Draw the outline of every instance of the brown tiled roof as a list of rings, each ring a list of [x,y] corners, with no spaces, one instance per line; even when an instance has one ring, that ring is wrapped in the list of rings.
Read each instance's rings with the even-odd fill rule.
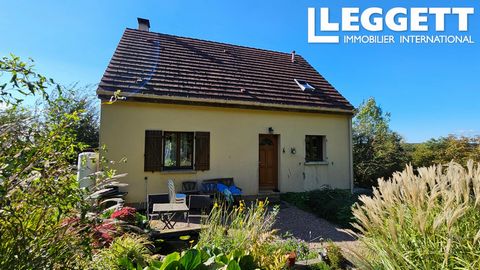
[[[303,58],[297,54],[292,64],[291,54],[214,42],[130,29],[126,29],[102,79],[97,92],[101,98],[108,98],[114,91],[119,90],[129,99],[142,100],[142,97],[168,98],[171,102],[176,100],[189,101],[205,100],[209,103],[248,104],[259,104],[263,106],[282,107],[291,107],[345,111],[353,111],[352,105]],[[316,88],[312,90],[302,91],[293,79],[304,80]]]

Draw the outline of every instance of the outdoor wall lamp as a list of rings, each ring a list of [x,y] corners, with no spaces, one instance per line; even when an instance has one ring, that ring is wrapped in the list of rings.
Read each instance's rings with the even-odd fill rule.
[[[294,147],[293,146],[290,150],[291,154],[296,154],[296,148]]]
[[[271,134],[273,134],[274,130],[273,127],[269,127],[268,129],[268,133]]]

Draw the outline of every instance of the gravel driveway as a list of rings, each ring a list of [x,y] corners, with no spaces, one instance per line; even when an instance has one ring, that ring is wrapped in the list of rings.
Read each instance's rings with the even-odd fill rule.
[[[279,230],[281,234],[289,232],[297,238],[312,243],[311,246],[316,246],[320,245],[322,241],[331,240],[336,244],[346,251],[355,247],[357,243],[356,239],[345,230],[340,228],[326,220],[318,217],[313,214],[304,211],[294,206],[284,202],[280,203],[280,211],[274,224],[274,228]],[[311,238],[314,241],[310,241]]]

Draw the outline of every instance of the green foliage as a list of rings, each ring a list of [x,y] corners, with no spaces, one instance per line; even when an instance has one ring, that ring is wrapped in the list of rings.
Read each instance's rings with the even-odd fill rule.
[[[309,268],[307,269],[314,270],[329,270],[331,269],[329,265],[325,262],[322,261],[322,262],[314,264],[314,265],[309,266]]]
[[[116,238],[115,238],[109,247],[100,250],[94,257],[91,266],[92,269],[136,269],[139,267],[143,268],[150,264],[151,259],[150,256],[150,250],[146,247],[152,244],[144,237],[132,234],[125,234]]]
[[[33,60],[29,58],[29,62],[25,62],[15,55],[11,54],[10,57],[5,56],[0,59],[0,76],[3,80],[0,80],[3,84],[0,84],[0,104],[2,105],[15,107],[22,102],[28,96],[40,96],[45,100],[49,101],[48,89],[54,87],[60,90],[60,86],[55,83],[53,79],[49,79],[42,75],[35,72],[33,68]],[[9,78],[4,78],[5,74],[8,74]]]
[[[8,83],[0,86],[0,100],[7,108],[0,111],[0,255],[0,268],[19,269],[69,268],[80,265],[89,257],[90,251],[88,232],[84,227],[83,219],[78,219],[78,205],[82,199],[82,192],[78,188],[74,172],[70,162],[83,146],[77,142],[71,127],[79,118],[78,111],[59,115],[55,121],[45,121],[49,115],[42,110],[37,115],[21,107],[23,98],[34,95],[42,97],[49,106],[55,108],[62,99],[60,86],[33,71],[31,63],[24,63],[18,57],[4,58],[0,62],[0,74],[3,82],[4,76],[10,75]],[[50,99],[48,93],[54,89],[60,94]]]
[[[302,209],[313,213],[320,217],[335,223],[345,228],[350,227],[350,223],[354,221],[353,215],[351,209],[352,205],[357,202],[357,195],[351,194],[349,190],[332,189],[328,188],[323,188],[323,189],[297,193],[286,193],[281,195],[281,199]]]
[[[326,247],[327,253],[327,257],[329,264],[329,266],[333,269],[341,269],[341,268],[345,261],[340,248],[331,241],[329,241]]]
[[[46,104],[46,109],[48,112],[48,117],[47,121],[54,122],[60,116],[75,113],[78,115],[78,120],[71,123],[71,129],[74,134],[77,143],[80,143],[91,149],[98,148],[99,144],[99,127],[98,102],[95,95],[89,86],[79,88],[76,84],[66,89],[62,89],[62,93],[55,92],[49,95],[56,97],[60,94],[61,98],[57,99],[54,107],[52,104]]]
[[[116,210],[114,209],[106,209],[106,210],[102,212],[99,216],[101,219],[109,219],[114,211]]]
[[[279,208],[267,209],[267,203],[259,201],[248,206],[242,201],[238,207],[229,208],[224,205],[215,205],[208,218],[205,223],[206,226],[202,229],[197,247],[201,249],[220,249],[221,253],[226,254],[239,253],[253,256],[255,263],[264,269],[279,269],[285,265],[286,261],[285,255],[281,250],[269,248],[275,245],[278,239],[272,227]]]
[[[375,186],[378,178],[387,177],[396,171],[402,168],[406,162],[406,156],[400,135],[390,130],[389,125],[390,117],[390,113],[384,113],[381,108],[377,105],[374,99],[370,98],[359,107],[353,122],[353,154],[354,178],[356,185],[366,187]]]
[[[472,137],[468,137],[462,136],[458,137],[451,135],[447,137],[441,137],[437,139],[432,139],[424,143],[414,144],[408,144],[409,156],[410,161],[414,167],[419,167],[430,166],[434,164],[446,164],[453,160],[463,165],[466,165],[467,161],[471,159],[478,162],[480,161],[480,136]]]
[[[243,254],[244,253],[238,251],[227,254],[222,253],[218,248],[205,248],[203,249],[190,249],[181,253],[175,252],[168,255],[160,262],[156,261],[151,262],[149,266],[144,269],[147,270],[166,270],[170,269],[185,270],[191,270],[226,269],[230,270],[249,269],[257,269],[252,256]]]
[[[445,168],[440,165],[420,168],[415,171],[410,165],[402,172],[394,174],[392,178],[387,181],[381,180],[372,197],[361,196],[360,200],[363,204],[354,206],[354,214],[358,223],[356,227],[359,231],[359,239],[362,243],[362,251],[356,255],[356,265],[361,269],[480,269],[480,251],[479,247],[480,231],[480,164],[469,161],[466,169],[460,165],[452,162]]]
[[[140,228],[148,228],[149,224],[149,222],[147,216],[142,214],[138,212],[135,213],[136,225]]]
[[[295,252],[297,260],[301,261],[302,260],[313,259],[319,256],[318,252],[309,249],[308,243],[302,240],[298,239],[287,233],[287,234],[283,235],[281,239],[279,239],[271,245],[270,245],[265,248],[271,248],[273,252],[276,250],[280,250],[282,254],[288,254],[292,252]]]

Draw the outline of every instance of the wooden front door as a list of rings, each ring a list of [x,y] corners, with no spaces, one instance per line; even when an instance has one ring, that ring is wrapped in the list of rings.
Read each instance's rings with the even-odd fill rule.
[[[277,189],[278,177],[278,136],[269,134],[260,134],[259,137],[259,189],[270,189],[275,190]]]

